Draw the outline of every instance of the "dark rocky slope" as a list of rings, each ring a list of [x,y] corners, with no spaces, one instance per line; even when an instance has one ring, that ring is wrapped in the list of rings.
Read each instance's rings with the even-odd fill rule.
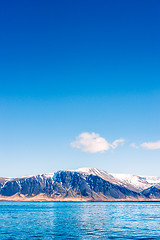
[[[82,170],[74,171],[59,171],[55,173],[51,174],[45,174],[11,179],[4,178],[0,178],[0,200],[14,200],[18,201],[23,200],[36,200],[63,201],[110,201],[108,200],[119,201],[123,200],[126,201],[145,201],[160,200],[160,185],[154,185],[140,192],[139,188],[135,187],[125,182],[120,181],[111,175],[104,171],[96,169],[86,169],[84,173]]]
[[[45,194],[49,198],[55,199],[60,198],[84,198],[90,200],[96,200],[119,199],[126,199],[131,198],[137,199],[141,197],[141,194],[138,193],[126,188],[127,187],[117,185],[105,180],[98,176],[92,175],[93,174],[88,175],[76,172],[70,171],[60,171],[55,173],[53,177],[48,177],[45,175],[40,175],[29,177],[17,178],[6,182],[0,190],[0,194],[7,197],[15,195],[15,194],[24,195],[28,197],[32,197],[41,194]]]
[[[142,191],[142,193],[146,198],[153,199],[160,199],[160,186],[153,186],[149,188]]]
[[[1,190],[1,189],[4,185],[9,179],[8,178],[0,177],[0,192]]]

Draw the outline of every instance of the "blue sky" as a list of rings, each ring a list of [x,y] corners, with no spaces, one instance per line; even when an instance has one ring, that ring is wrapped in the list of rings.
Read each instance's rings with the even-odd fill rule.
[[[79,167],[96,167],[110,172],[139,174],[146,175],[159,175],[160,159],[159,141],[160,137],[160,113],[159,109],[160,97],[160,28],[159,1],[149,1],[145,0],[135,1],[85,1],[2,1],[0,11],[0,30],[1,34],[0,43],[0,166],[0,176],[14,176],[50,172],[61,169],[75,169]],[[79,137],[81,133],[98,134],[96,138],[88,140]],[[114,149],[113,142],[119,139],[124,139],[124,143],[119,143]],[[96,151],[94,143],[99,140],[100,147],[101,151]]]

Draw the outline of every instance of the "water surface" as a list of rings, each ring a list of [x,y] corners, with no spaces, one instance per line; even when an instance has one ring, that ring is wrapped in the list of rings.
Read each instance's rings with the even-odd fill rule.
[[[66,202],[42,202],[44,203],[36,202],[0,202],[0,239],[10,240],[25,239],[78,239],[86,239],[84,240],[93,239],[160,239],[160,203],[151,203],[107,202],[94,202],[86,203],[72,202],[74,203]]]

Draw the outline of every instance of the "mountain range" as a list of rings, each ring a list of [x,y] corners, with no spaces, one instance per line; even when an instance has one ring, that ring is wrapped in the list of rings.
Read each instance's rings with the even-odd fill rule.
[[[67,170],[65,171],[61,170],[50,174],[41,174],[29,176],[25,176],[18,178],[8,178],[0,177],[0,200],[21,201],[160,201],[160,177],[148,176],[149,177],[126,174],[112,174],[105,171],[94,168],[81,168],[76,170]]]

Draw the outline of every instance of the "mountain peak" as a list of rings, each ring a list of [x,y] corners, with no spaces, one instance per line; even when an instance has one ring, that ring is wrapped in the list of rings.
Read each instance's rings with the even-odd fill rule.
[[[102,176],[105,177],[103,176],[108,177],[106,176],[110,177],[112,177],[110,176],[112,175],[107,172],[106,171],[95,168],[80,168],[74,171],[77,172],[78,172],[90,175],[90,174],[102,177]]]
[[[41,174],[16,178],[9,179],[5,178],[0,178],[0,200],[14,200],[19,201],[24,200],[31,201],[29,200],[60,201],[97,201],[120,200],[145,200],[160,199],[160,177],[146,177],[138,176],[130,174],[111,174],[103,170],[100,170],[96,168],[80,168],[76,170],[62,170],[48,174]]]
[[[93,168],[85,167],[83,168],[79,168],[74,171],[79,172],[86,173],[90,174],[95,172],[102,171],[96,168]]]

